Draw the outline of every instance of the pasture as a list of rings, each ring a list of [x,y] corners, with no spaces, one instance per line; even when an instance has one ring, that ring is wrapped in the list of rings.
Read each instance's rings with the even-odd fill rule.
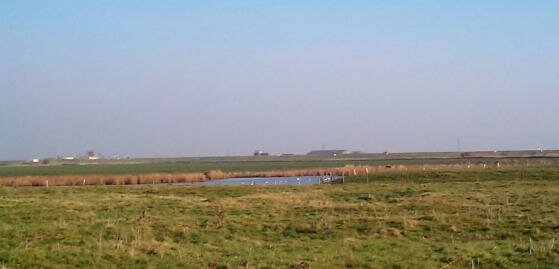
[[[301,264],[316,268],[556,268],[559,262],[558,236],[559,232],[559,167],[542,167],[540,168],[433,171],[389,172],[369,175],[369,183],[364,175],[348,177],[345,184],[306,186],[258,187],[254,186],[232,187],[122,186],[24,187],[0,187],[0,268],[50,268],[73,267],[118,268],[291,268]]]

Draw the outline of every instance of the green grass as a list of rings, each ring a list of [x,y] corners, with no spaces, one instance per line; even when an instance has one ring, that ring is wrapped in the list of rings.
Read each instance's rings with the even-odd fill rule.
[[[132,164],[109,164],[87,165],[64,165],[42,166],[0,167],[0,177],[16,176],[39,175],[43,176],[48,175],[70,175],[75,174],[83,175],[124,174],[168,173],[174,173],[203,172],[213,170],[220,170],[225,172],[248,171],[255,172],[273,170],[297,169],[331,167],[340,167],[350,163],[341,161],[322,161],[320,162],[214,162],[174,163],[154,163]]]
[[[0,188],[0,268],[51,268],[74,267],[121,268],[205,268],[210,263],[222,268],[288,268],[303,261],[315,268],[439,268],[449,264],[448,268],[558,268],[559,261],[559,167],[527,169],[390,173],[372,175],[368,185],[365,177],[346,177],[346,184],[287,187],[182,187],[160,186],[40,187]]]
[[[420,159],[398,160],[375,160],[371,159],[363,160],[334,160],[326,159],[322,160],[304,161],[299,160],[295,161],[288,158],[284,161],[267,161],[265,158],[257,161],[227,161],[227,159],[212,161],[183,161],[161,162],[154,160],[144,163],[112,163],[90,164],[81,165],[71,162],[62,164],[42,166],[38,165],[14,166],[0,166],[0,177],[23,176],[77,175],[82,175],[131,174],[160,173],[176,173],[203,172],[213,170],[220,170],[226,172],[248,171],[255,172],[274,170],[341,167],[348,165],[389,165],[446,164],[488,163],[492,164],[498,160],[507,162],[522,163],[530,162],[535,163],[546,162],[550,164],[559,164],[559,159],[555,158],[518,158],[500,159],[482,158],[460,159]]]

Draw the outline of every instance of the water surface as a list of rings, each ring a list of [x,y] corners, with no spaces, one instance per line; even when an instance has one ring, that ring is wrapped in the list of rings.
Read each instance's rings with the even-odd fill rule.
[[[263,178],[259,177],[255,178],[232,178],[216,180],[212,180],[203,182],[183,183],[178,183],[174,185],[198,185],[202,186],[225,185],[280,185],[312,185],[329,182],[333,179],[331,177],[311,176],[303,176],[301,177],[271,177]]]

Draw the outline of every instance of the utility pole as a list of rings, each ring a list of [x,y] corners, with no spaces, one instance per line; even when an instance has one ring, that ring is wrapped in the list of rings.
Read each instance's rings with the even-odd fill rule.
[[[459,137],[457,137],[457,152],[461,152],[461,142]]]

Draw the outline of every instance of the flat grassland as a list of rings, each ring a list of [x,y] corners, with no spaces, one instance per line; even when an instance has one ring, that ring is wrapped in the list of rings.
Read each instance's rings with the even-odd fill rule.
[[[543,153],[523,152],[477,153],[467,158],[461,157],[459,153],[399,153],[387,155],[381,154],[358,154],[334,157],[330,156],[308,156],[304,155],[288,156],[200,157],[170,158],[135,159],[112,160],[104,159],[92,161],[84,160],[62,160],[56,159],[50,160],[48,165],[32,164],[28,162],[0,162],[0,178],[30,176],[77,175],[109,175],[132,174],[169,173],[196,173],[217,170],[224,172],[242,172],[246,171],[257,172],[276,170],[282,170],[316,168],[330,168],[347,166],[420,165],[483,164],[493,164],[497,162],[519,165],[524,165],[529,163],[533,165],[559,165],[559,150],[557,151],[547,151]]]
[[[137,163],[102,163],[78,164],[71,162],[53,165],[40,165],[0,166],[0,177],[37,176],[68,175],[108,175],[131,174],[168,173],[191,173],[204,172],[214,170],[219,170],[225,172],[239,172],[246,171],[257,172],[273,170],[305,169],[310,168],[325,168],[342,167],[346,165],[352,165],[356,166],[365,165],[388,165],[441,164],[457,164],[490,162],[494,162],[499,159],[471,158],[473,159],[437,159],[419,160],[415,159],[405,160],[348,160],[340,159],[336,160],[328,159],[293,161],[288,159],[280,161],[274,160],[223,161],[197,161],[189,162],[175,161],[161,162],[157,161]],[[511,161],[524,162],[542,162],[559,163],[559,159],[555,158],[548,159],[542,158],[523,159],[519,158]]]
[[[119,268],[289,268],[303,262],[315,268],[558,268],[559,262],[559,166],[545,167],[438,171],[390,172],[369,175],[369,183],[364,175],[345,178],[347,183],[310,186],[247,186],[231,187],[125,186],[29,187],[0,187],[0,268],[51,268],[74,267]]]

